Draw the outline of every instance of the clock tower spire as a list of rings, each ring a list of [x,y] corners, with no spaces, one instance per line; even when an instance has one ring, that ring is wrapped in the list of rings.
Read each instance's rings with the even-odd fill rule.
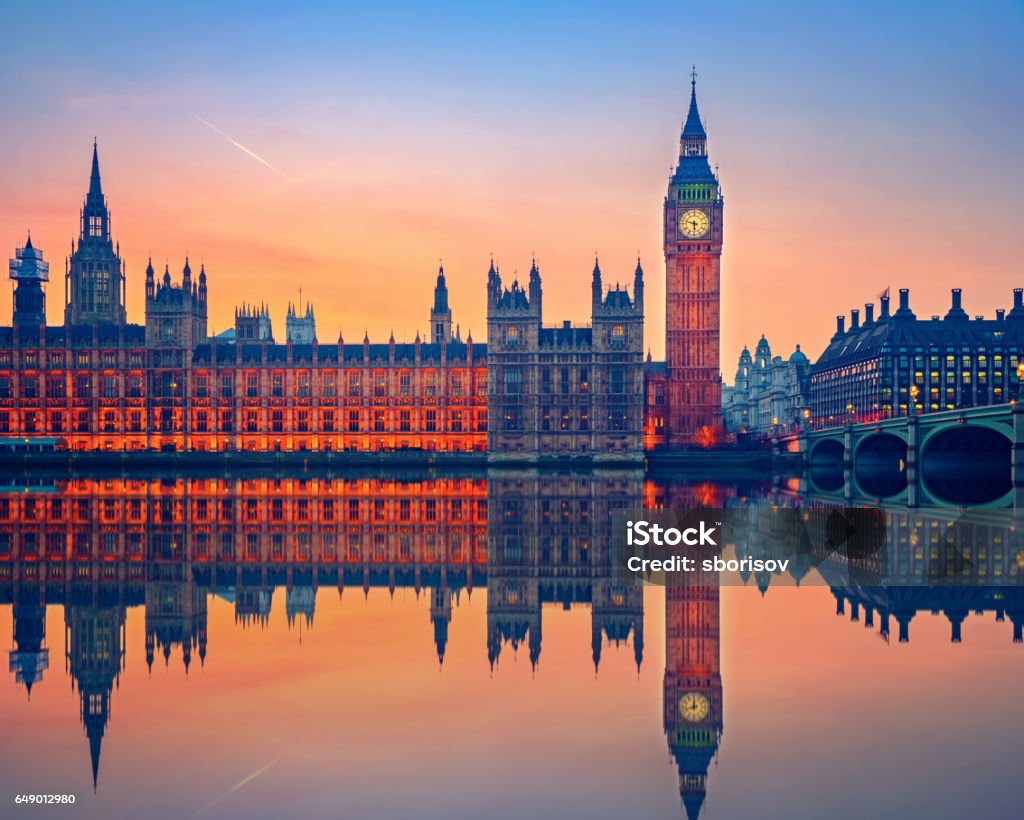
[[[723,201],[717,175],[710,166],[707,151],[707,136],[698,108],[696,93],[696,68],[691,73],[691,96],[688,112],[680,134],[678,163],[670,178],[664,205],[664,249],[666,264],[666,354],[668,385],[667,393],[666,442],[670,448],[713,440],[721,424],[720,333],[720,261],[723,237]]]

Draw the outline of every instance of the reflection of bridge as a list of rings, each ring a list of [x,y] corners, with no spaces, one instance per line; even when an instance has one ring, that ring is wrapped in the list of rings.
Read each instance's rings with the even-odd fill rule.
[[[806,458],[810,483],[816,493],[852,502],[885,499],[915,507],[921,505],[949,505],[1024,506],[1024,403],[1000,405],[917,415],[808,431],[784,443],[790,448],[796,447]]]

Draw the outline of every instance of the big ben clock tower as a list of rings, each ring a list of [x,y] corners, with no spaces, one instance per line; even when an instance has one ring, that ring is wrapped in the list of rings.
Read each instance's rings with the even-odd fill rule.
[[[691,73],[691,97],[688,114],[681,133],[678,165],[670,179],[664,207],[664,248],[666,264],[666,354],[668,378],[666,428],[666,442],[669,447],[705,442],[721,424],[720,327],[720,261],[723,238],[723,202],[716,174],[712,171],[707,154],[707,137],[698,110],[695,89],[696,71]]]

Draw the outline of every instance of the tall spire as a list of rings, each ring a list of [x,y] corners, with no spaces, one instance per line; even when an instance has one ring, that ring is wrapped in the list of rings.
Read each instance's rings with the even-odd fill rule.
[[[89,193],[89,197],[98,197],[102,198],[102,192],[98,158],[98,147],[96,139],[94,137],[94,147],[91,171]]]
[[[701,120],[696,99],[696,93],[695,89],[697,73],[694,66],[691,72],[691,98],[687,117],[681,134],[684,138],[689,137],[706,138],[706,133]]]

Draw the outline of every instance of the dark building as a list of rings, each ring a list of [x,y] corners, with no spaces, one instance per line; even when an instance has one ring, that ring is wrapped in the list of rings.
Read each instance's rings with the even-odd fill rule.
[[[15,257],[9,261],[9,278],[15,282],[13,309],[13,324],[36,330],[46,324],[44,283],[49,281],[49,264],[43,260],[43,251],[33,248],[30,234],[24,247],[16,249]]]
[[[487,448],[492,459],[527,459],[548,455],[572,455],[612,460],[638,460],[643,458],[643,273],[639,260],[634,274],[632,298],[619,284],[605,291],[599,266],[595,261],[592,277],[592,324],[588,327],[573,326],[569,321],[547,328],[542,323],[542,286],[539,270],[534,260],[525,291],[516,280],[506,289],[493,262],[488,272],[489,406],[491,421]]]
[[[899,416],[1005,403],[1018,398],[1024,348],[1024,289],[1014,288],[1012,310],[996,310],[995,319],[971,318],[963,308],[961,288],[953,288],[950,308],[945,315],[919,319],[910,308],[909,289],[900,289],[898,310],[891,313],[888,294],[881,296],[879,316],[875,316],[873,303],[865,305],[863,323],[858,310],[851,310],[849,329],[845,325],[845,316],[837,316],[837,329],[828,346],[810,369],[810,422],[817,426],[872,421]]]

